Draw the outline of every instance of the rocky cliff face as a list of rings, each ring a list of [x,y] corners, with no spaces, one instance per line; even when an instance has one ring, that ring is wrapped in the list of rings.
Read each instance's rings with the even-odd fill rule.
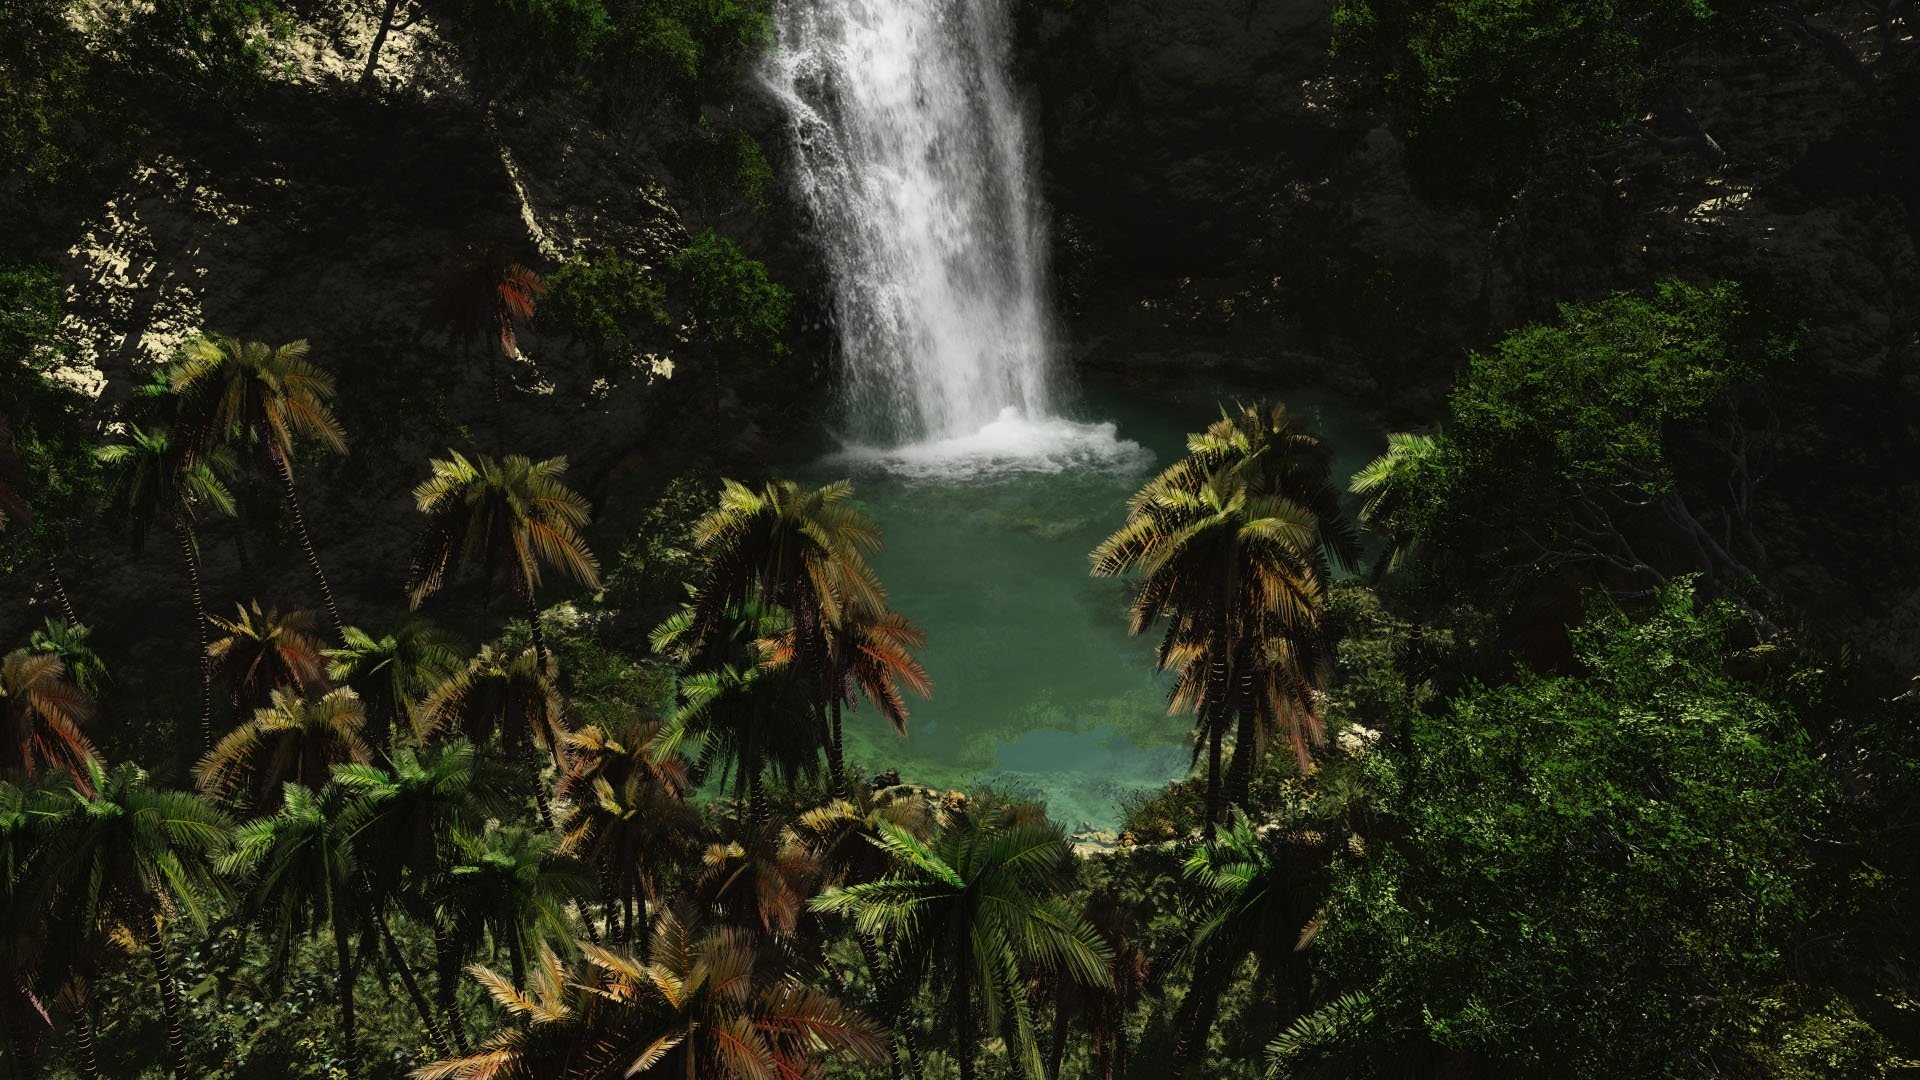
[[[683,248],[688,234],[728,214],[733,235],[794,236],[778,204],[758,215],[703,191],[662,162],[668,146],[693,131],[691,118],[664,112],[609,132],[563,96],[482,105],[426,21],[390,39],[377,92],[356,86],[371,26],[302,24],[260,94],[229,115],[155,117],[132,175],[50,252],[64,248],[70,328],[83,347],[72,377],[110,404],[123,401],[188,337],[204,330],[275,343],[303,339],[338,382],[337,407],[351,442],[348,457],[303,459],[295,469],[322,560],[349,621],[382,626],[402,605],[400,583],[416,522],[409,489],[425,476],[427,457],[457,446],[571,458],[571,477],[616,523],[627,512],[620,496],[648,497],[617,478],[674,445],[681,418],[716,408],[695,334],[670,326],[609,362],[535,326],[521,337],[522,361],[506,362],[485,348],[452,344],[426,318],[437,286],[468,245],[490,245],[543,270],[571,256],[615,251],[654,268]],[[134,559],[119,538],[89,529],[64,556],[63,570],[80,618],[98,626],[102,647],[138,671],[193,672],[193,632],[178,551],[162,536]],[[212,521],[202,528],[209,605],[219,613],[254,595],[287,607],[318,602],[269,486],[242,491],[248,526]],[[0,641],[19,641],[49,608],[46,595],[0,605]],[[610,554],[624,537],[602,534],[597,545]],[[504,390],[494,401],[495,364]]]
[[[1866,90],[1822,54],[1783,34],[1740,55],[1691,57],[1684,90],[1704,126],[1728,151],[1723,166],[1646,147],[1600,163],[1585,191],[1522,195],[1496,216],[1428,201],[1408,179],[1398,141],[1380,119],[1348,105],[1349,76],[1329,56],[1331,0],[1083,0],[1072,5],[1026,4],[1021,33],[1044,136],[1045,186],[1058,218],[1061,272],[1071,299],[1084,307],[1140,306],[1196,333],[1252,327],[1271,337],[1274,353],[1312,352],[1326,368],[1362,367],[1393,391],[1395,424],[1430,422],[1464,351],[1563,302],[1643,285],[1663,275],[1754,279],[1800,306],[1807,328],[1800,371],[1771,388],[1780,423],[1761,512],[1774,583],[1824,633],[1911,669],[1920,661],[1920,401],[1920,72],[1890,67]],[[1880,40],[1871,24],[1841,8],[1823,21],[1871,63]]]

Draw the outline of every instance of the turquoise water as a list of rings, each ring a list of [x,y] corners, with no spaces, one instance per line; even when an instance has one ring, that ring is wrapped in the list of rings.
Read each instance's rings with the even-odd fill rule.
[[[1123,797],[1187,775],[1189,718],[1167,716],[1164,681],[1152,671],[1152,639],[1126,635],[1127,583],[1088,576],[1088,553],[1123,520],[1126,496],[1183,449],[1185,434],[1217,415],[1216,395],[1116,395],[1093,386],[1075,412],[1110,426],[1039,433],[1054,456],[1040,455],[1051,471],[1022,471],[856,453],[832,457],[804,469],[810,480],[851,475],[862,507],[886,529],[886,545],[873,561],[895,607],[927,629],[923,661],[936,683],[931,701],[912,700],[909,736],[901,738],[867,708],[848,716],[848,757],[870,772],[896,767],[909,781],[954,788],[994,785],[1045,799],[1054,818],[1070,826],[1116,826]],[[1378,451],[1384,440],[1335,400],[1314,392],[1270,393],[1311,418],[1336,448],[1336,474],[1345,478]]]

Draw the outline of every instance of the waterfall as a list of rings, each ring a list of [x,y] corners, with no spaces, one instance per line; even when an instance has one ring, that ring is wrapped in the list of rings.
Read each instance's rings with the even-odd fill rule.
[[[1028,127],[1010,77],[1010,32],[1004,0],[777,0],[774,48],[765,77],[790,121],[796,190],[807,208],[830,276],[844,376],[847,433],[857,447],[878,446],[905,463],[970,459],[1057,460],[1065,446],[1119,448],[1110,425],[1075,424],[1052,413],[1054,374],[1044,215],[1035,191]]]

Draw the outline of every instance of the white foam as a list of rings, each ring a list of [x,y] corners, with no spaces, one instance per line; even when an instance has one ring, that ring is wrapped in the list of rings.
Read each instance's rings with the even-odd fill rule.
[[[1135,441],[1120,438],[1115,423],[1085,423],[1053,415],[1031,419],[1009,406],[994,420],[970,434],[929,440],[897,447],[876,447],[851,443],[826,459],[829,465],[860,470],[875,470],[915,479],[963,481],[1029,474],[1052,475],[1073,471],[1125,475],[1139,474],[1153,465],[1153,454]]]

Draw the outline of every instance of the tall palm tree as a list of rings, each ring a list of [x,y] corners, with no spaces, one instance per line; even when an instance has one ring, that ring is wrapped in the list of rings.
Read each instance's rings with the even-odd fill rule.
[[[618,944],[647,939],[648,906],[659,907],[661,879],[679,855],[689,853],[700,830],[699,815],[684,800],[690,787],[685,760],[675,751],[663,748],[661,737],[667,726],[660,719],[635,714],[608,731],[594,725],[566,737],[573,751],[556,792],[570,807],[560,822],[564,850],[595,866],[611,938]]]
[[[409,742],[420,746],[428,735],[420,700],[461,665],[451,638],[427,620],[409,614],[380,637],[354,626],[346,627],[343,648],[326,650],[329,678],[354,689],[365,704],[369,722],[369,744],[385,752],[396,745],[403,729]]]
[[[430,322],[447,330],[450,338],[464,342],[480,342],[487,350],[494,407],[496,450],[505,433],[504,391],[500,360],[520,358],[517,336],[518,324],[533,320],[546,286],[537,273],[508,257],[497,245],[475,245],[461,254],[440,282],[429,315]]]
[[[515,1021],[473,1055],[425,1066],[411,1074],[415,1080],[599,1080],[616,1077],[698,1077],[702,1080],[821,1080],[831,1057],[854,1063],[879,1061],[886,1043],[870,1022],[831,996],[768,973],[751,935],[731,926],[697,932],[670,915],[656,925],[647,964],[619,951],[584,946],[586,964],[571,969],[546,951],[530,993],[482,967],[473,970]]]
[[[0,774],[21,773],[31,776],[47,770],[67,770],[82,784],[87,783],[86,763],[98,760],[97,751],[81,729],[97,713],[93,699],[65,679],[65,666],[57,655],[19,650],[0,658],[0,718],[4,718],[5,730],[0,739]]]
[[[391,932],[388,915],[397,906],[435,929],[436,947],[445,953],[439,966],[446,975],[438,989],[439,1005],[456,1047],[466,1048],[465,1030],[456,1005],[453,979],[459,965],[441,919],[434,913],[436,894],[455,858],[454,836],[483,829],[488,821],[506,817],[523,796],[515,772],[477,753],[471,743],[457,740],[420,751],[399,747],[384,765],[350,763],[334,769],[334,785],[351,799],[349,832],[360,867],[369,917],[397,974],[437,1046],[446,1041]]]
[[[599,588],[598,563],[579,531],[590,522],[588,502],[562,482],[567,459],[553,458],[537,462],[517,454],[498,460],[483,456],[472,462],[452,451],[450,460],[432,459],[431,477],[413,490],[416,506],[428,519],[409,571],[407,587],[414,607],[444,584],[449,568],[481,559],[489,576],[503,562],[510,581],[523,603],[542,670],[552,671],[536,596],[543,566],[555,569],[588,588]]]
[[[892,825],[924,841],[949,822],[944,811],[919,789],[898,785],[877,790],[862,784],[846,798],[836,798],[801,812],[793,831],[817,864],[823,885],[836,886],[863,884],[879,880],[893,868],[894,862],[880,842],[882,824]],[[891,974],[874,934],[857,930],[855,934],[868,975],[871,1013],[889,1020],[896,1031],[895,1056],[890,1063],[893,1077],[918,1076],[912,1028],[901,1020],[910,998],[890,991]]]
[[[270,704],[273,693],[284,688],[300,695],[322,694],[332,687],[326,671],[325,650],[316,631],[314,613],[303,610],[262,609],[257,599],[245,606],[236,605],[236,617],[231,620],[209,616],[209,623],[223,634],[208,645],[208,664],[212,679],[227,686],[230,704],[239,719]]]
[[[471,742],[482,745],[497,736],[505,752],[526,762],[534,782],[535,801],[543,824],[551,829],[553,821],[545,786],[540,781],[541,751],[558,764],[564,737],[561,695],[533,649],[511,654],[486,645],[464,667],[443,679],[426,697],[420,710],[427,731],[455,731]]]
[[[87,760],[85,780],[60,799],[47,800],[29,810],[43,862],[37,871],[46,902],[64,913],[65,921],[98,940],[115,937],[144,942],[160,993],[174,1080],[189,1080],[181,995],[166,938],[167,927],[182,916],[203,925],[210,908],[226,892],[214,865],[230,846],[232,825],[215,807],[193,794],[156,789],[139,767],[124,763],[109,772],[95,759]]]
[[[305,699],[288,690],[274,690],[269,704],[227,735],[195,765],[194,773],[199,790],[213,798],[227,798],[244,791],[249,805],[268,811],[278,805],[286,784],[297,784],[313,792],[324,788],[335,765],[369,761],[370,753],[364,737],[365,715],[360,699],[350,689],[338,688],[317,699]]]
[[[224,446],[259,457],[278,477],[302,547],[336,632],[344,634],[345,624],[319,560],[301,510],[293,472],[293,460],[299,441],[312,440],[335,453],[346,453],[346,437],[329,404],[334,392],[333,377],[308,360],[308,345],[304,340],[276,347],[211,334],[190,341],[170,371],[172,387],[179,399],[178,430],[184,462],[191,467]]]
[[[1033,969],[1064,971],[1088,986],[1110,986],[1108,946],[1064,900],[1073,883],[1072,851],[1056,826],[971,813],[943,829],[928,843],[894,824],[880,823],[878,844],[896,860],[897,868],[881,879],[832,890],[813,901],[817,910],[851,916],[858,931],[875,936],[888,955],[896,994],[924,985],[942,1004],[955,1042],[961,1080],[975,1080],[978,1045],[987,1034],[1004,1031],[1016,1067],[1037,1078],[1043,1071],[1034,1030],[1026,973]]]
[[[515,988],[526,988],[527,962],[546,941],[571,941],[573,934],[566,910],[575,899],[586,894],[591,886],[581,863],[558,850],[559,838],[549,832],[533,832],[516,826],[489,827],[476,834],[455,834],[455,858],[443,880],[440,901],[450,921],[453,939],[469,956],[488,940],[496,955],[503,950],[508,956]]]
[[[821,744],[831,746],[826,727],[831,702],[843,696],[835,665],[832,631],[855,621],[852,609],[885,612],[885,597],[865,557],[880,546],[881,530],[852,504],[852,484],[841,481],[813,488],[791,481],[773,480],[757,491],[731,480],[724,482],[718,506],[696,524],[693,538],[707,565],[693,602],[692,637],[698,643],[717,631],[736,612],[755,607],[777,607],[789,616],[787,677],[799,684],[822,731]]]
[[[1259,983],[1272,987],[1283,1025],[1303,1013],[1307,1005],[1308,973],[1304,952],[1314,933],[1314,900],[1308,890],[1311,868],[1325,857],[1276,828],[1263,835],[1256,833],[1245,817],[1236,816],[1215,842],[1196,847],[1183,866],[1184,876],[1201,890],[1202,901],[1193,918],[1194,931],[1182,958],[1192,974],[1189,989],[1174,1020],[1178,1036],[1173,1061],[1174,1075],[1185,1075],[1193,1063],[1193,1048],[1204,1044],[1224,991],[1249,955],[1256,961]]]
[[[221,872],[242,881],[241,916],[269,936],[271,971],[284,971],[294,945],[326,926],[334,943],[336,991],[341,1019],[341,1058],[345,1075],[351,1080],[360,1071],[354,991],[359,969],[349,941],[358,919],[354,894],[357,870],[346,813],[349,803],[337,789],[314,790],[291,782],[284,784],[281,805],[273,815],[243,824],[234,834],[233,848],[218,862]]]
[[[1282,410],[1255,407],[1227,416],[1189,439],[1189,454],[1154,478],[1130,499],[1128,521],[1091,554],[1095,576],[1140,575],[1132,610],[1131,631],[1137,635],[1162,618],[1168,623],[1156,660],[1161,668],[1178,670],[1173,710],[1191,709],[1196,717],[1195,755],[1206,754],[1208,838],[1222,817],[1229,790],[1222,772],[1222,750],[1228,730],[1235,731],[1239,775],[1249,776],[1266,731],[1287,726],[1300,753],[1318,728],[1310,693],[1320,676],[1320,612],[1326,597],[1329,558],[1350,566],[1357,553],[1352,528],[1341,512],[1324,449]],[[1300,706],[1274,716],[1269,706],[1289,700]],[[1275,666],[1298,660],[1292,671]]]
[[[767,775],[790,783],[817,770],[825,747],[825,730],[815,722],[804,681],[791,677],[791,621],[777,608],[750,606],[726,610],[705,636],[695,636],[698,594],[693,602],[657,627],[649,637],[654,652],[674,660],[681,670],[677,707],[670,724],[675,736],[693,740],[699,747],[690,775],[697,784],[717,775],[748,808],[747,818],[757,832],[769,833],[764,785]]]
[[[843,796],[851,794],[852,786],[846,775],[841,713],[843,705],[851,707],[863,696],[900,735],[907,734],[908,713],[903,688],[925,699],[932,697],[932,680],[913,652],[925,646],[926,632],[896,611],[874,611],[858,603],[844,606],[842,619],[830,627],[830,769]]]
[[[134,554],[140,553],[156,519],[165,517],[179,543],[192,596],[202,680],[202,751],[212,746],[212,671],[208,655],[209,625],[200,573],[200,560],[195,523],[201,513],[210,512],[230,517],[236,513],[234,498],[220,476],[232,469],[233,457],[223,446],[190,463],[165,430],[129,426],[126,440],[96,449],[96,457],[111,473],[103,508],[107,517],[125,528]]]
[[[707,845],[690,891],[700,909],[715,912],[724,923],[770,938],[791,939],[799,931],[799,920],[817,890],[819,863],[810,850],[789,830],[774,830],[736,821],[734,837]]]

